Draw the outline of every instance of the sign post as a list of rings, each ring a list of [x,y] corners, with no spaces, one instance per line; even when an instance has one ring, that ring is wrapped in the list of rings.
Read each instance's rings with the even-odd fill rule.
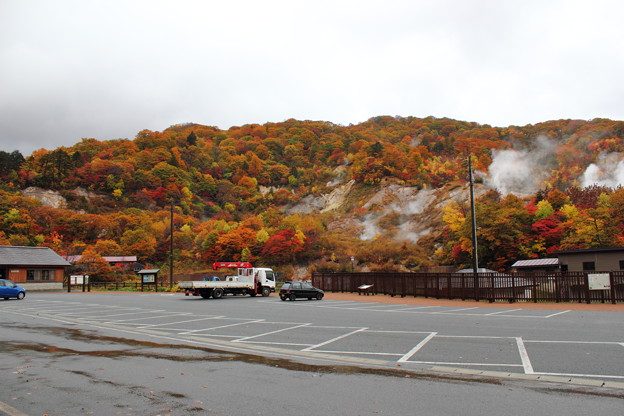
[[[141,277],[141,290],[143,293],[145,285],[154,286],[156,293],[158,290],[158,273],[161,269],[144,269],[137,272]]]

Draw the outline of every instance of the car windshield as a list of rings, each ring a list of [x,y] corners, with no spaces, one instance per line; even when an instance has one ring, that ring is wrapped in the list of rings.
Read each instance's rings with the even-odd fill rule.
[[[305,289],[313,289],[313,286],[311,284],[307,283],[302,283],[302,288]]]

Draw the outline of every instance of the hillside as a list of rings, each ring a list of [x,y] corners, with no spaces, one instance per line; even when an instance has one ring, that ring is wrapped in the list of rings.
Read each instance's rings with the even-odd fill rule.
[[[497,127],[447,119],[427,118],[376,117],[357,125],[341,126],[326,122],[289,120],[279,123],[233,127],[227,130],[194,124],[175,125],[162,132],[143,130],[132,140],[83,140],[73,146],[35,152],[25,159],[17,152],[0,151],[1,194],[0,207],[0,244],[49,246],[62,254],[137,255],[142,262],[166,268],[170,230],[170,204],[174,206],[175,270],[204,271],[213,260],[248,260],[293,271],[296,265],[320,269],[419,270],[438,265],[464,266],[470,262],[470,241],[467,157],[471,154],[477,182],[480,263],[485,267],[504,270],[516,259],[546,256],[558,249],[623,245],[624,241],[624,191],[618,186],[624,182],[624,122],[598,119],[588,121],[560,120],[525,126]]]

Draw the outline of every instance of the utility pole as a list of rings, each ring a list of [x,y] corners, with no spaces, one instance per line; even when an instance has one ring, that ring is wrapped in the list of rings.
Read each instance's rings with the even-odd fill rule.
[[[170,261],[169,267],[169,271],[170,289],[174,288],[173,287],[173,249],[174,245],[173,241],[174,229],[173,213],[174,207],[173,202],[171,202],[170,211],[170,244],[169,263]]]
[[[471,160],[471,155],[469,155],[468,159],[469,177],[470,185],[471,213],[472,221],[472,232],[473,264],[473,273],[478,274],[478,265],[477,242],[477,233],[476,216],[474,194],[474,184],[472,167]]]

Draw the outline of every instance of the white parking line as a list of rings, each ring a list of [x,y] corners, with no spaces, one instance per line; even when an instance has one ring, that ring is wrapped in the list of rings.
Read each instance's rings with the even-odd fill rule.
[[[491,316],[501,314],[505,314],[511,312],[522,310],[523,309],[507,309],[500,311],[486,314],[483,316]]]
[[[339,301],[332,302],[328,301],[322,301],[325,303],[308,303],[300,302],[298,306],[305,307],[312,307],[328,309],[380,312],[423,314],[466,316],[485,317],[503,317],[533,319],[545,319],[561,315],[571,310],[562,311],[544,316],[523,314],[523,315],[513,314],[511,313],[521,311],[524,309],[506,309],[499,311],[487,313],[466,313],[465,311],[484,309],[481,307],[471,307],[455,309],[446,309],[440,306],[430,306],[410,307],[406,305],[386,304],[371,305],[366,302],[361,302],[353,301],[346,303]],[[282,304],[282,302],[278,303],[270,301],[264,301],[274,304]]]
[[[439,312],[434,312],[438,314],[443,314],[447,313],[451,314],[462,311],[478,309],[477,307],[467,307],[469,308],[464,308],[456,309],[446,310]]]
[[[394,305],[386,304],[376,304],[374,305],[370,305],[360,306],[352,308],[346,308],[344,309],[367,310],[371,310],[379,308],[386,308],[391,307]]]
[[[364,331],[368,329],[369,328],[363,327],[358,329],[342,335],[326,341],[322,343],[303,349],[302,351],[310,351],[322,346],[327,345],[334,342],[352,335],[356,333]]]
[[[571,312],[571,310],[565,310],[560,312],[554,313],[550,315],[545,316],[544,318],[549,318],[560,315],[566,313]]]
[[[564,373],[559,373],[539,372],[535,372],[532,374],[539,375],[561,376],[568,377],[578,377],[601,378],[607,378],[620,379],[624,379],[624,376],[611,375],[607,375],[601,374],[602,375],[590,374],[586,374]]]
[[[142,311],[138,308],[127,308],[128,312],[112,314],[102,315],[98,314],[98,318],[107,318],[119,316],[130,315],[140,314],[145,313],[150,313]]]
[[[522,367],[522,364],[494,363],[484,363],[452,362],[448,362],[426,361],[406,361],[407,363],[418,364],[444,365],[455,366],[462,366],[495,367]]]
[[[84,314],[88,314],[90,313],[97,314],[97,318],[104,317],[103,313],[109,310],[112,311],[118,311],[119,309],[118,308],[104,307],[90,307],[92,308],[88,308],[85,310],[77,310],[79,311],[72,310],[72,312],[64,313],[64,315],[69,316],[73,316],[77,315],[84,316]],[[127,309],[130,310],[138,310],[135,308],[133,309]],[[57,313],[56,309],[54,312]]]
[[[264,336],[277,333],[283,332],[302,327],[309,326],[309,322],[304,324],[298,325],[291,327],[281,329],[264,333],[252,336],[244,337],[234,341],[235,342],[244,342],[250,339],[258,338]]]
[[[525,374],[534,374],[534,371],[529,357],[523,341],[521,337],[516,337],[516,341],[518,348],[519,353],[521,358],[523,367],[525,372]]]
[[[438,306],[422,306],[420,307],[406,307],[402,309],[398,309],[388,310],[385,312],[400,312],[425,309],[437,308],[441,308]]]
[[[406,362],[412,356],[422,348],[432,339],[437,335],[437,332],[432,332],[419,343],[406,354],[405,354],[397,361],[400,362]]]
[[[364,355],[387,356],[401,356],[404,354],[402,353],[393,353],[373,352],[351,351],[347,351],[327,350],[315,350],[311,352],[328,353],[340,354],[357,355]]]
[[[196,330],[185,331],[179,333],[180,335],[195,334],[199,332],[210,331],[210,330],[219,329],[237,326],[253,323],[264,322],[266,321],[263,319],[258,319],[256,320],[250,320],[233,324],[224,325]]]
[[[155,319],[168,318],[176,316],[187,316],[192,314],[190,313],[174,313],[176,314],[160,315],[153,315],[145,317],[139,318],[126,319],[118,320],[105,321],[104,323],[118,323],[133,324],[133,322],[150,319]],[[94,319],[96,318],[91,318]]]
[[[225,316],[214,316],[210,317],[206,317],[187,320],[171,322],[158,324],[144,324],[146,325],[140,328],[152,328],[165,326],[174,325],[178,325],[183,323],[194,322],[205,320],[208,320],[225,318]]]

